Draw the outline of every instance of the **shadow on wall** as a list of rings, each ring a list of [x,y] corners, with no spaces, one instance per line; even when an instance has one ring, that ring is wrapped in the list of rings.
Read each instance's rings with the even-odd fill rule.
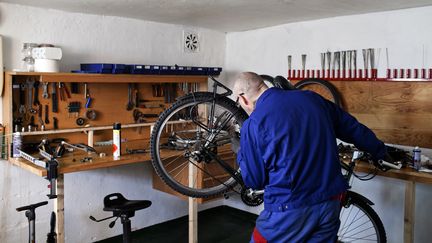
[[[82,52],[84,51],[76,52],[72,51],[72,50],[70,46],[59,46],[62,50],[63,55],[62,56],[62,60],[60,60],[60,71],[63,72],[70,72],[73,70],[79,70],[81,61],[79,60],[90,60],[89,55],[85,53],[91,53],[89,52]],[[97,59],[92,61],[97,62]]]
[[[13,43],[14,43],[12,37],[8,36],[2,36],[3,44],[3,63],[5,67],[5,71],[9,71],[12,70],[11,63],[13,63],[12,57]],[[0,21],[1,21],[1,17],[0,16]],[[0,23],[1,26],[1,22]]]

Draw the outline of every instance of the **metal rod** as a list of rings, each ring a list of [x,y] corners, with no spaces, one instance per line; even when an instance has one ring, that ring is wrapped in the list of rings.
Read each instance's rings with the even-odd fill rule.
[[[331,66],[331,52],[329,51],[328,50],[326,54],[327,62],[327,70],[330,70]]]
[[[375,69],[375,50],[373,48],[369,48],[370,58],[370,63],[371,69]]]
[[[307,55],[306,54],[302,54],[302,70],[304,71],[306,68],[306,59]]]
[[[357,69],[357,50],[353,50],[353,67],[356,72]]]
[[[324,70],[325,68],[325,61],[326,57],[325,59],[325,53],[321,53],[321,69]]]

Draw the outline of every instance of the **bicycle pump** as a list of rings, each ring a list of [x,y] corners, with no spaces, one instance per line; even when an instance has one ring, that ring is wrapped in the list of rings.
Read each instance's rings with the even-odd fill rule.
[[[47,201],[43,201],[38,203],[25,206],[17,208],[16,209],[18,212],[26,210],[25,212],[25,216],[27,217],[29,224],[29,243],[35,243],[35,220],[36,218],[35,209],[41,206],[48,204],[48,202]]]

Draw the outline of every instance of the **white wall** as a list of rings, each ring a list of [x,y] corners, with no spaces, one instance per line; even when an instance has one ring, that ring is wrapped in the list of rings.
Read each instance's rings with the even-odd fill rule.
[[[52,43],[61,46],[64,54],[61,69],[66,72],[79,67],[79,63],[86,62],[147,63],[222,66],[226,66],[231,73],[247,70],[274,75],[285,75],[287,63],[286,58],[289,54],[294,55],[293,68],[300,68],[300,54],[308,54],[307,68],[319,67],[319,53],[328,50],[360,49],[370,47],[388,47],[390,51],[390,67],[421,67],[423,45],[430,56],[431,50],[429,25],[432,21],[432,7],[327,19],[290,24],[252,31],[226,34],[214,31],[193,28],[201,33],[202,41],[201,52],[197,54],[184,54],[181,48],[182,30],[187,27],[134,20],[130,19],[63,12],[0,3],[0,33],[3,37],[4,53],[4,62],[7,70],[21,67],[20,54],[22,42]],[[121,230],[118,224],[114,229],[109,229],[106,223],[93,223],[87,219],[90,214],[99,217],[106,215],[102,210],[102,196],[112,192],[119,191],[132,198],[144,198],[153,200],[154,204],[150,209],[138,213],[132,220],[134,228],[139,228],[187,214],[187,203],[151,189],[151,164],[141,164],[70,174],[65,177],[66,189],[66,232],[67,242],[88,242],[119,234]],[[0,160],[0,242],[25,242],[27,235],[27,224],[24,215],[14,211],[16,207],[45,200],[47,182],[39,177]],[[377,203],[375,207],[385,224],[390,242],[402,242],[403,220],[403,201],[404,185],[402,181],[378,177],[370,182],[355,182],[354,189],[367,196]],[[416,242],[427,242],[428,230],[432,220],[430,211],[432,192],[429,185],[418,184],[417,189]],[[51,204],[39,209],[37,218],[38,241],[43,241],[48,230],[49,213],[52,208]],[[233,195],[225,204],[258,213],[261,207],[251,209],[243,205]],[[381,56],[380,68],[385,67],[385,57]],[[432,66],[432,60],[426,60],[426,66]]]
[[[301,54],[308,54],[307,68],[320,68],[320,53],[328,50],[333,51],[340,50],[359,49],[372,47],[389,48],[390,67],[401,68],[416,67],[421,69],[423,62],[423,44],[427,55],[432,56],[432,32],[428,31],[432,22],[432,7],[421,8],[334,18],[289,24],[239,33],[228,33],[226,47],[226,71],[232,75],[236,72],[250,70],[261,74],[278,75],[287,75],[287,55],[293,55],[293,68],[301,68]],[[354,182],[354,189],[372,199],[376,204],[375,209],[382,218],[387,231],[389,242],[403,242],[403,217],[404,183],[399,180],[378,177],[368,182]],[[432,185],[418,184],[416,190],[417,195],[416,208],[416,219],[415,242],[430,242],[430,234],[429,230],[432,223]],[[262,208],[247,208],[235,199],[231,199],[224,204],[246,209],[258,213]],[[386,66],[384,51],[382,51],[380,61],[380,68],[385,70]],[[432,67],[432,62],[429,58],[425,63],[425,67]],[[359,66],[364,65],[359,54],[358,59]],[[431,156],[432,152],[424,150]],[[381,76],[385,74],[381,71]]]
[[[430,29],[432,7],[420,8],[387,12],[332,18],[306,22],[300,22],[251,31],[227,34],[226,59],[226,66],[232,71],[250,70],[271,75],[287,75],[287,55],[293,55],[293,69],[301,69],[301,54],[307,54],[306,68],[320,69],[320,53],[327,51],[347,50],[356,49],[361,51],[357,53],[358,67],[363,67],[361,48],[382,48],[379,62],[380,74],[385,76],[386,60],[384,48],[388,48],[390,68],[421,68],[423,64],[423,46],[426,54],[425,67],[432,67],[432,45],[431,41],[432,33],[426,30]]]
[[[71,13],[0,3],[0,33],[3,37],[4,59],[6,70],[21,67],[21,50],[23,42],[50,43],[61,46],[63,50],[63,58],[60,69],[65,72],[79,68],[79,63],[89,62],[167,64],[216,66],[224,66],[225,34],[217,31],[193,28],[201,34],[201,42],[200,53],[194,54],[182,53],[182,31],[191,27],[155,23],[123,18]],[[154,203],[151,208],[138,213],[132,220],[133,228],[140,228],[187,214],[187,203],[174,197],[151,189],[151,164],[139,164],[92,171],[69,174],[65,175],[65,216],[66,220],[65,225],[67,242],[89,242],[120,234],[122,225],[118,222],[114,229],[109,229],[107,223],[94,223],[87,218],[91,214],[99,218],[107,215],[102,209],[104,195],[114,192],[120,192],[133,199],[149,199]],[[27,223],[24,214],[15,212],[16,207],[47,200],[47,181],[26,171],[17,168],[4,161],[0,161],[0,242],[25,242],[27,238]],[[48,228],[49,217],[52,206],[51,201],[49,205],[37,210],[37,241],[44,241]]]

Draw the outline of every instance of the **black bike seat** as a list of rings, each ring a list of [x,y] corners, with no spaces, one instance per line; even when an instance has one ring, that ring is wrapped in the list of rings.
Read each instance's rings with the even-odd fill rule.
[[[32,210],[37,209],[35,208],[45,205],[49,204],[48,203],[48,201],[44,201],[42,202],[41,202],[34,204],[29,205],[17,208],[16,209],[18,212],[26,210]]]
[[[295,90],[295,88],[287,79],[282,76],[276,76],[273,81],[275,86],[281,88],[285,90]]]
[[[147,200],[129,200],[125,198],[122,194],[118,193],[115,193],[105,196],[104,201],[104,206],[103,210],[106,211],[111,211],[115,213],[127,213],[132,212],[150,207],[152,203],[151,201]]]

